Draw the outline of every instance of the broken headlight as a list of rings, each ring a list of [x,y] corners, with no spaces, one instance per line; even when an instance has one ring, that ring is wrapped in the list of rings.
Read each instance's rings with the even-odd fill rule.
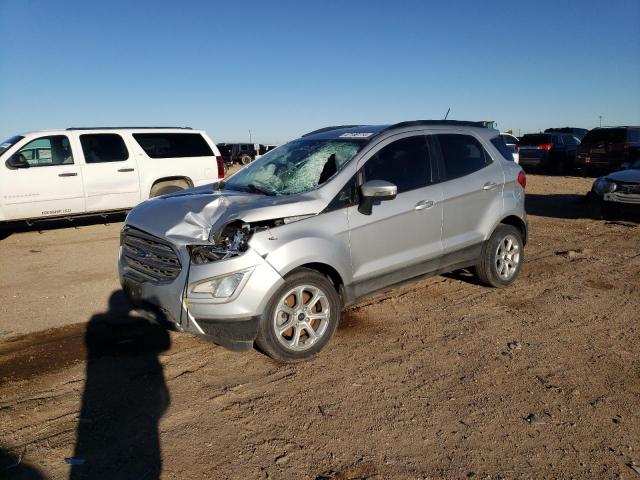
[[[212,244],[206,245],[193,245],[189,247],[192,264],[204,264],[235,257],[243,254],[248,248],[248,242],[250,234],[249,225],[236,226],[228,226],[221,230],[223,231],[212,238]]]

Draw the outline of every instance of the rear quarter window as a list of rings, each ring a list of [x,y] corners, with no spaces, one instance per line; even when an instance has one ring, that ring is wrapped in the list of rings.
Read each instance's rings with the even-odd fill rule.
[[[201,134],[195,133],[134,133],[133,137],[140,146],[150,158],[173,158],[213,156],[213,151]]]
[[[491,139],[491,142],[494,146],[499,152],[505,160],[514,161],[512,148],[507,146],[502,136],[498,136]]]

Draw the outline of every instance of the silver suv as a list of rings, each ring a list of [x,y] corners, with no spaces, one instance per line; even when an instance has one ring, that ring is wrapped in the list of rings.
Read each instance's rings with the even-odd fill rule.
[[[391,125],[330,127],[315,131],[273,150],[224,181],[146,201],[129,212],[121,237],[119,268],[122,287],[135,305],[151,308],[178,330],[201,335],[232,350],[249,350],[254,344],[274,359],[289,362],[307,358],[322,350],[337,329],[342,308],[368,295],[430,275],[472,267],[480,281],[495,288],[512,284],[522,267],[527,236],[527,221],[524,205],[525,176],[496,130],[484,128],[473,122],[443,121],[412,121]]]

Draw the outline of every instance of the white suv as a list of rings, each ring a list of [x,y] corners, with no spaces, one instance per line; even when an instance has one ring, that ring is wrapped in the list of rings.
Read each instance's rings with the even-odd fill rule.
[[[128,209],[148,198],[210,183],[224,177],[224,163],[216,146],[204,131],[187,128],[72,128],[64,130],[38,131],[12,137],[0,144],[0,221],[24,220]]]

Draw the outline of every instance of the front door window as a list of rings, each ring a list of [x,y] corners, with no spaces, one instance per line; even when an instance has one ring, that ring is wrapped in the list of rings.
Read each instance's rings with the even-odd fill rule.
[[[62,165],[73,165],[74,161],[68,137],[62,135],[41,137],[28,143],[17,152],[30,167],[36,167]]]

